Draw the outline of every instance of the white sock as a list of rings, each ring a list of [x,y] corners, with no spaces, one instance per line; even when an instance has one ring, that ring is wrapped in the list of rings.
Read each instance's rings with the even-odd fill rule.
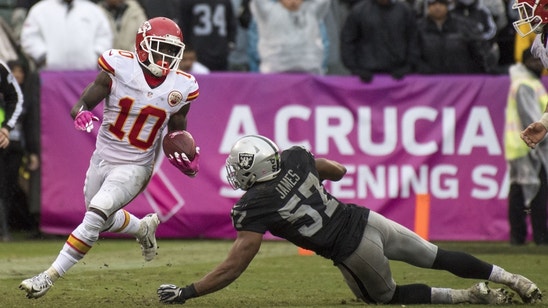
[[[105,222],[97,213],[87,211],[82,222],[71,234],[68,238],[58,256],[48,271],[47,271],[52,279],[55,275],[54,270],[60,278],[73,266],[84,257],[98,239],[100,231]]]
[[[509,285],[513,283],[513,274],[508,272],[502,268],[496,265],[493,265],[493,268],[491,273],[489,277],[489,281],[502,284]]]
[[[140,225],[140,220],[132,214],[127,211],[122,209],[115,212],[113,218],[113,222],[109,229],[104,231],[119,233],[135,235],[138,233]]]

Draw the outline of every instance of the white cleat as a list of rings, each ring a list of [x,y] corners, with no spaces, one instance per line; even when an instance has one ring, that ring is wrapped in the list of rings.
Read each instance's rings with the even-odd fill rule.
[[[141,219],[139,232],[139,236],[137,236],[137,241],[141,244],[142,254],[146,261],[151,261],[157,254],[157,244],[156,240],[155,233],[160,221],[157,214],[149,214]]]
[[[537,285],[530,280],[521,275],[515,274],[513,278],[515,279],[513,284],[508,286],[518,294],[524,303],[532,304],[536,303],[540,303],[542,300],[542,294],[540,290]]]
[[[19,287],[19,289],[26,291],[27,293],[26,297],[30,299],[42,297],[53,285],[50,276],[46,272],[42,272],[36,276],[22,281]]]
[[[511,298],[506,290],[502,289],[490,289],[487,284],[487,282],[481,282],[476,284],[469,288],[469,302],[472,304],[487,304],[498,305],[507,304],[511,303]]]

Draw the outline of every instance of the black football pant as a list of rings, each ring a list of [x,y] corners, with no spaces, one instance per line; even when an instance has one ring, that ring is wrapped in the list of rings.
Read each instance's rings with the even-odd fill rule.
[[[511,184],[508,199],[508,212],[510,227],[510,244],[519,245],[525,244],[528,231],[527,217],[530,217],[534,243],[538,245],[548,244],[547,225],[548,188],[548,182],[545,169],[542,167],[539,173],[540,185],[539,191],[532,201],[529,210],[525,206],[524,196],[520,184]]]

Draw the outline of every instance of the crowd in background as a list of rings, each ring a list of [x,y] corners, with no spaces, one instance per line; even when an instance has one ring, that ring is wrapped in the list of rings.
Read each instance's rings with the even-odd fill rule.
[[[0,59],[10,64],[11,70],[24,73],[20,80],[25,99],[25,105],[18,137],[20,168],[16,178],[7,182],[19,184],[9,196],[0,196],[10,203],[10,222],[13,228],[29,230],[39,236],[38,219],[40,209],[39,152],[39,140],[30,140],[24,136],[39,136],[40,81],[39,72],[43,70],[97,70],[97,59],[103,51],[113,48],[133,50],[136,31],[143,21],[153,17],[164,16],[176,21],[182,29],[186,48],[180,68],[196,75],[219,71],[258,72],[260,73],[295,72],[323,75],[356,75],[364,82],[372,82],[376,74],[389,74],[397,80],[411,74],[508,74],[508,68],[520,59],[523,51],[531,45],[533,36],[522,38],[517,35],[512,25],[517,13],[511,7],[514,0],[161,0],[33,0],[0,0]],[[4,233],[4,240],[11,239]]]

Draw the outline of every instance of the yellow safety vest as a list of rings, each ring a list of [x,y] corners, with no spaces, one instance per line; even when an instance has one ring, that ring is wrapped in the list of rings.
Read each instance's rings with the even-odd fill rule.
[[[506,115],[505,132],[504,136],[505,154],[506,160],[511,160],[519,158],[528,154],[530,150],[523,140],[521,140],[520,135],[523,126],[519,117],[516,98],[516,94],[518,87],[524,85],[534,89],[539,104],[540,112],[543,113],[548,102],[548,95],[543,85],[540,80],[533,78],[528,79],[521,79],[511,84],[507,102]],[[528,125],[531,123],[526,123],[524,124]]]

